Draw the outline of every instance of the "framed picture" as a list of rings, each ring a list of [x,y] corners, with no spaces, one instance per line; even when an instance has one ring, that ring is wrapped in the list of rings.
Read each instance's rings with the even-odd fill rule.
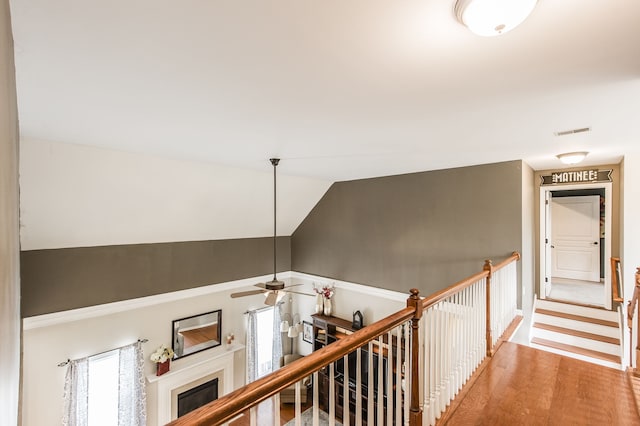
[[[303,321],[303,339],[305,342],[312,343],[313,333],[313,328],[312,324],[306,321]]]

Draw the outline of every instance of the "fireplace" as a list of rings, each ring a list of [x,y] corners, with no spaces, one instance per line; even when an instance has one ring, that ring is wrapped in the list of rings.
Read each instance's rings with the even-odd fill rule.
[[[218,398],[218,378],[206,382],[178,394],[177,399],[177,416],[179,417],[205,405],[210,402]]]
[[[204,388],[216,386],[215,397],[208,396],[210,400],[216,399],[234,390],[234,358],[236,353],[244,350],[244,346],[239,344],[225,351],[214,352],[210,355],[206,353],[196,354],[184,360],[178,360],[172,367],[171,371],[161,376],[153,374],[146,375],[149,384],[147,388],[147,425],[164,425],[179,417],[178,397],[205,384]],[[181,407],[180,411],[185,414],[188,410]],[[211,395],[211,389],[202,393]],[[215,385],[206,385],[210,382],[215,382]],[[195,394],[201,391],[194,390]]]

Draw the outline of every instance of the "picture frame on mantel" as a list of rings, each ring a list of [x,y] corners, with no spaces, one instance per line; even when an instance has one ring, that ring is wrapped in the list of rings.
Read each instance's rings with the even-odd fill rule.
[[[306,321],[303,321],[303,341],[307,342],[308,343],[312,343],[313,333],[313,327],[311,323]]]

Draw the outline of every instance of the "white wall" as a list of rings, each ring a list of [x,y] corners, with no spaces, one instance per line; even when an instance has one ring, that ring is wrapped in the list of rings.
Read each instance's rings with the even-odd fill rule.
[[[629,300],[632,296],[634,290],[635,276],[636,268],[640,267],[640,152],[625,154],[623,165],[623,171],[622,204],[621,209],[623,213],[622,228],[622,256],[621,260],[623,269],[623,281],[625,289],[625,299]]]
[[[634,290],[636,268],[640,267],[640,153],[626,153],[621,169],[623,177],[623,184],[621,188],[621,258],[624,290],[625,308],[627,302],[632,298]],[[629,363],[632,366],[638,367],[636,362],[635,353]],[[635,339],[629,344],[634,348],[638,345]],[[629,351],[629,346],[626,346],[624,353],[627,358]],[[633,324],[637,324],[637,311]]]
[[[532,309],[535,290],[535,227],[536,189],[534,182],[534,173],[530,166],[523,162],[522,165],[522,241],[521,260],[519,263],[521,270],[522,298],[521,307],[523,314],[524,324],[519,328],[518,333],[514,337],[514,341],[524,344],[528,344],[529,340],[529,332],[532,316]]]
[[[333,316],[345,319],[352,320],[353,311],[360,310],[363,315],[365,327],[366,326],[406,307],[406,301],[409,295],[393,291],[360,285],[296,272],[292,272],[291,282],[305,284],[299,288],[301,292],[312,293],[313,283],[319,286],[324,284],[334,285],[336,289],[332,300]],[[311,316],[315,311],[315,297],[293,295],[293,314],[298,313],[301,320],[312,322]],[[306,355],[312,352],[312,344],[303,341],[301,334],[294,342],[294,352]]]
[[[18,179],[18,127],[13,50],[13,43],[8,1],[1,1],[0,6],[0,342],[0,425],[13,426],[18,424],[20,381],[20,294],[19,260]]]
[[[171,345],[171,330],[172,320],[218,309],[222,309],[222,336],[233,331],[237,342],[245,344],[244,310],[262,307],[263,297],[256,296],[232,300],[229,295],[235,288],[248,286],[253,280],[244,280],[234,283],[227,283],[208,287],[209,294],[203,294],[207,289],[202,288],[130,301],[25,319],[24,342],[23,414],[23,426],[59,425],[61,421],[65,367],[57,367],[58,362],[88,356],[134,342],[141,337],[149,340],[144,346],[146,374],[154,374],[155,366],[149,359],[150,354],[161,344]],[[226,348],[224,342],[221,346],[188,356],[172,363],[172,369],[224,352]],[[237,386],[244,384],[244,352],[236,354],[236,372],[233,383]],[[185,298],[181,298],[194,292],[200,295]],[[255,281],[261,280],[266,277],[257,277]]]
[[[154,374],[154,365],[147,358],[161,344],[171,345],[171,320],[222,308],[222,332],[225,337],[230,331],[236,335],[236,343],[245,343],[245,310],[264,307],[262,295],[232,299],[228,296],[231,292],[249,289],[251,284],[268,277],[250,279],[141,299],[29,318],[25,320],[24,343],[23,426],[59,425],[62,411],[65,368],[56,366],[59,362],[91,355],[133,342],[139,338],[146,338],[150,341],[144,345],[147,374]],[[353,310],[362,310],[367,325],[405,307],[407,295],[389,291],[296,273],[285,273],[278,276],[289,283],[302,284],[295,290],[307,293],[312,293],[312,283],[336,283],[336,293],[334,297],[335,316],[351,319]],[[287,310],[299,314],[301,320],[311,321],[311,315],[314,311],[315,297],[292,295],[293,307],[287,306]],[[224,352],[226,348],[224,344],[220,346],[173,362],[173,368]],[[244,352],[236,353],[234,383],[236,387],[244,384]],[[309,354],[312,349],[311,344],[304,342],[301,335],[294,343],[294,352]],[[149,413],[149,426],[155,425],[153,416]],[[184,297],[197,292],[198,296]]]
[[[273,184],[271,166],[265,158],[265,172],[246,170],[205,163],[175,160],[134,153],[64,143],[24,140],[21,144],[20,174],[21,192],[21,241],[23,250],[122,244],[229,239],[269,236],[273,234]],[[278,174],[278,235],[290,235],[331,185],[329,181],[283,175],[279,165]]]

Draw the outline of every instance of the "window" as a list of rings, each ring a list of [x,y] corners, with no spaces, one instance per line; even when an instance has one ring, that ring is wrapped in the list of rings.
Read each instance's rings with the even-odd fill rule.
[[[119,350],[114,351],[88,358],[88,426],[117,425],[118,421],[119,370]]]
[[[64,388],[65,405],[62,423],[65,426],[108,426],[122,424],[130,426],[142,426],[146,424],[146,400],[143,369],[144,365],[141,343],[139,341],[133,344],[92,356],[74,360],[68,362]]]
[[[276,306],[248,312],[247,337],[247,382],[249,383],[279,368],[282,355],[282,338],[280,330],[280,308]]]
[[[257,348],[256,347],[257,355],[257,378],[259,378],[271,372],[272,372],[273,348],[274,313],[275,309],[266,309],[257,312],[257,334],[256,338]]]

